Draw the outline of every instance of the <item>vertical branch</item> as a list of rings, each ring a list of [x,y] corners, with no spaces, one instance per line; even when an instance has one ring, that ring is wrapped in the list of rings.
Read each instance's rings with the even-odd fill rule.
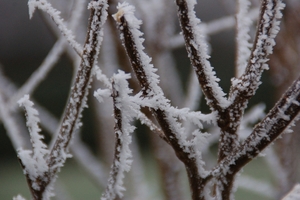
[[[110,175],[106,189],[105,193],[102,196],[101,200],[111,200],[123,197],[123,192],[125,189],[123,186],[124,172],[130,170],[131,166],[131,160],[132,154],[129,148],[129,144],[131,143],[132,139],[130,134],[134,131],[135,127],[130,124],[133,119],[135,115],[135,110],[139,110],[139,106],[131,101],[128,94],[132,92],[128,87],[127,79],[131,77],[127,74],[122,73],[124,72],[120,72],[113,77],[113,81],[112,94],[114,107],[115,127],[115,151],[113,163],[111,169]]]
[[[102,42],[103,32],[102,28],[107,16],[107,10],[106,12],[108,6],[106,0],[101,0],[97,1],[95,0],[90,2],[89,7],[91,10],[88,29],[87,36],[83,51],[82,60],[75,79],[62,121],[56,140],[53,146],[48,160],[49,166],[49,176],[53,178],[58,169],[62,166],[67,156],[67,149],[75,129],[79,128],[80,124],[80,119],[83,109],[86,105],[88,90],[90,86],[91,80],[92,70],[97,61],[98,56],[101,43]]]
[[[19,160],[24,171],[27,181],[29,187],[32,194],[34,200],[44,199],[48,199],[52,194],[49,188],[47,189],[43,186],[49,181],[46,175],[48,170],[48,166],[46,160],[47,155],[48,156],[49,152],[46,145],[42,142],[43,136],[39,134],[40,130],[38,123],[40,121],[38,117],[38,112],[33,107],[33,103],[29,99],[29,95],[25,95],[23,98],[18,101],[19,105],[24,107],[26,119],[26,124],[28,128],[30,135],[30,139],[32,146],[32,150],[25,150],[21,148],[18,149],[18,154]]]
[[[237,0],[237,4],[236,25],[236,66],[235,77],[240,77],[244,72],[247,65],[247,58],[248,60],[251,52],[250,49],[252,45],[249,42],[250,38],[251,38],[249,34],[251,22],[250,17],[246,14],[248,14],[248,10],[251,3],[249,0]]]

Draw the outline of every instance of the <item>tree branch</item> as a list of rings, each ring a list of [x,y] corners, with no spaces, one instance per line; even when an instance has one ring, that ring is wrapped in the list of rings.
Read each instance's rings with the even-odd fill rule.
[[[87,96],[89,87],[90,87],[92,70],[93,67],[97,61],[98,56],[100,47],[102,40],[103,35],[102,28],[107,16],[107,3],[105,0],[101,1],[95,1],[90,2],[89,7],[91,11],[89,22],[89,27],[85,44],[83,52],[82,61],[77,73],[72,89],[71,93],[61,125],[58,136],[50,154],[49,163],[51,169],[50,174],[54,174],[63,160],[65,156],[66,151],[74,130],[80,126],[79,121],[83,109],[86,105]]]
[[[142,94],[143,98],[149,98],[151,101],[150,109],[155,116],[169,142],[173,148],[177,156],[185,165],[187,171],[193,198],[195,200],[204,198],[201,193],[206,183],[205,174],[199,163],[204,164],[199,160],[202,157],[196,153],[193,146],[187,142],[182,129],[170,112],[171,112],[169,101],[165,98],[161,89],[158,85],[158,76],[153,72],[157,71],[153,67],[153,65],[149,63],[151,59],[142,51],[144,48],[142,44],[143,39],[139,38],[142,34],[138,29],[141,23],[140,21],[133,16],[134,8],[125,3],[118,6],[119,11],[114,16],[118,24],[118,27],[121,33],[121,38],[134,71],[142,89]]]
[[[230,154],[221,161],[213,171],[213,176],[218,178],[223,182],[219,185],[223,188],[222,195],[223,199],[229,199],[230,194],[232,189],[232,181],[236,173],[244,166],[261,152],[283,133],[285,132],[289,132],[291,127],[295,121],[300,110],[300,76],[294,83],[286,92],[281,98],[278,102],[260,123],[256,125],[253,131],[249,137],[239,146],[233,150]]]
[[[196,18],[195,13],[193,9],[194,3],[190,3],[189,0],[177,0],[176,3],[178,7],[178,15],[182,31],[185,41],[187,51],[191,62],[197,75],[199,82],[206,97],[208,105],[210,106],[211,110],[220,112],[227,107],[229,103],[225,97],[224,98],[225,94],[218,84],[219,78],[215,77],[215,73],[213,69],[208,60],[209,56],[207,53],[207,45],[204,40],[204,35],[201,30],[199,26],[200,20]]]

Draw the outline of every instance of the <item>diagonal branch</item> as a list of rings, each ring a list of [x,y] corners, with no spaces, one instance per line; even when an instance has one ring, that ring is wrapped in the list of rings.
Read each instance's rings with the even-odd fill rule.
[[[89,21],[88,31],[86,41],[84,47],[83,53],[82,60],[75,79],[62,121],[56,140],[52,148],[48,161],[49,166],[50,170],[48,175],[53,178],[55,174],[64,162],[67,156],[67,149],[71,139],[74,132],[80,125],[79,121],[84,107],[86,106],[87,96],[91,81],[92,70],[95,64],[96,64],[103,35],[102,28],[107,16],[107,9],[108,5],[106,0],[95,0],[90,2],[89,7],[91,10]]]
[[[233,106],[238,104],[246,106],[247,102],[255,93],[261,83],[260,80],[262,74],[264,70],[268,69],[268,65],[266,63],[268,60],[268,56],[272,53],[275,42],[275,38],[279,30],[279,26],[280,22],[279,20],[282,16],[281,11],[284,7],[284,4],[279,0],[264,0],[261,5],[260,17],[258,22],[259,22],[255,39],[245,72],[241,77],[232,81],[229,98]]]
[[[80,57],[82,54],[82,48],[80,44],[76,42],[75,38],[71,30],[68,29],[60,16],[60,12],[54,8],[52,6],[47,0],[30,0],[28,1],[29,13],[31,19],[33,15],[36,8],[38,8],[49,14],[49,15],[55,23],[61,32],[66,38],[68,42]]]
[[[286,92],[272,109],[260,123],[256,125],[253,131],[249,137],[239,146],[233,150],[230,154],[221,161],[213,171],[213,176],[219,178],[221,187],[219,188],[225,188],[222,192],[223,199],[229,199],[230,194],[232,187],[232,180],[237,172],[261,152],[283,133],[290,132],[290,128],[294,123],[297,118],[298,114],[300,110],[300,76],[294,83]]]

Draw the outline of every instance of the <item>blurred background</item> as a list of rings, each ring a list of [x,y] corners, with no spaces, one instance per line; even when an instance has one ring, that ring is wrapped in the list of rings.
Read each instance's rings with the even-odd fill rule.
[[[41,64],[59,37],[49,22],[49,17],[39,10],[34,14],[33,18],[29,20],[27,1],[9,0],[0,0],[0,68],[2,75],[12,82],[6,86],[19,89]],[[292,21],[299,5],[293,1],[287,1],[293,6],[288,6],[285,12],[289,12],[284,22],[284,36],[280,36],[279,47],[275,49],[274,62],[269,64],[275,68],[264,73],[261,85],[256,95],[251,99],[249,107],[264,102],[267,111],[271,108],[290,82],[298,76],[299,72],[299,31],[296,27],[300,25],[299,17]],[[68,53],[63,53],[47,76],[32,93],[31,97],[58,119],[61,117],[65,106],[74,72],[74,62]],[[2,123],[0,125],[0,199],[10,199],[18,194],[30,199],[26,181],[18,162],[17,155]],[[211,35],[207,38],[210,44],[211,56],[210,60],[221,80],[220,84],[226,93],[230,87],[230,80],[234,75],[235,53],[235,28],[229,28]],[[64,199],[99,199],[102,191],[95,185],[91,179],[85,176],[83,171],[73,159],[69,159],[59,175],[58,187],[62,190],[60,197]],[[108,138],[108,143],[100,133],[105,127],[99,128],[99,123],[95,117],[97,113],[94,97],[90,94],[89,103],[90,107],[83,112],[83,125],[80,135],[85,144],[89,146],[94,155],[103,161],[109,168],[112,151],[105,155],[102,142],[111,144],[113,140],[113,135]],[[159,167],[152,152],[153,144],[149,143],[151,136],[137,133],[138,146],[141,150],[146,173],[146,177],[150,184],[154,199],[162,199],[161,194],[163,192],[158,183],[160,182]],[[197,2],[197,15],[203,22],[208,23],[223,17],[232,16],[235,11],[235,0],[205,0]],[[186,94],[190,69],[189,62],[184,45],[173,49],[171,53],[174,57],[177,72],[180,74],[181,89]],[[274,185],[274,179],[262,158],[258,158],[244,169],[245,173]],[[69,0],[64,2],[52,1],[54,7],[62,11],[62,17],[68,21],[74,2]],[[82,45],[85,37],[85,28],[88,20],[88,11],[86,8],[76,30],[76,38]],[[264,196],[259,196],[240,188],[235,199],[272,199]],[[155,57],[151,53],[151,42],[147,42],[147,30],[146,25],[142,27],[145,32],[145,46],[150,48],[148,55]],[[204,100],[196,107],[205,113],[209,112]],[[46,143],[50,141],[51,137],[47,130],[43,129],[42,134],[44,134]],[[295,143],[289,143],[291,139],[287,139],[286,143],[291,144],[289,152],[300,152],[292,148]],[[138,132],[145,132],[145,127],[138,124]],[[172,31],[179,33],[178,22]],[[176,19],[175,5],[170,7],[174,9],[172,16]],[[284,161],[289,168],[297,166]],[[299,174],[292,177],[293,182],[297,181]],[[252,1],[253,8],[258,5],[258,1]],[[216,152],[217,143],[212,147],[212,151]],[[281,52],[288,52],[283,48],[288,48],[289,54],[285,55]],[[282,70],[282,65],[291,67]],[[141,11],[136,14],[143,18]],[[115,68],[107,74],[116,72]],[[115,8],[116,2],[111,1]],[[115,9],[109,11],[114,14]],[[299,137],[294,141],[299,142]],[[149,38],[153,37],[149,32]],[[278,185],[274,187],[282,187]]]

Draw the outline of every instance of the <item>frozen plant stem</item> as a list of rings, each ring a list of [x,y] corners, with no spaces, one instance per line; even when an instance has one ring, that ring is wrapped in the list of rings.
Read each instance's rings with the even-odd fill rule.
[[[232,151],[228,156],[221,161],[213,171],[212,174],[215,177],[219,177],[220,180],[223,180],[223,185],[228,186],[227,180],[232,180],[237,172],[261,152],[283,133],[288,133],[296,120],[300,110],[300,76],[293,84],[285,93],[273,108],[260,123],[256,125],[253,131],[249,137],[239,146]],[[230,193],[231,188],[226,187],[223,191],[222,195],[222,199],[230,199]]]
[[[37,195],[33,194],[33,199],[35,200],[48,199],[44,196],[44,192],[47,187],[55,178],[55,174],[64,163],[68,153],[68,146],[72,137],[74,130],[79,127],[79,121],[82,110],[85,105],[89,87],[91,80],[91,72],[93,67],[96,63],[102,38],[102,27],[106,19],[107,15],[106,11],[107,7],[107,1],[92,1],[89,5],[91,13],[89,20],[89,26],[87,38],[85,43],[82,57],[82,61],[77,73],[74,85],[73,85],[70,96],[58,134],[55,142],[47,160],[48,170],[44,175],[43,181],[38,181],[39,186],[38,190],[39,194]],[[29,179],[29,188],[33,187]]]
[[[138,29],[141,22],[136,19],[133,14],[134,8],[126,4],[119,4],[119,11],[114,15],[121,33],[121,38],[132,67],[141,86],[143,98],[158,98],[157,100],[158,106],[150,109],[156,118],[168,141],[174,150],[178,158],[185,164],[190,184],[193,200],[205,198],[202,194],[207,178],[205,177],[201,177],[199,173],[199,167],[196,159],[194,156],[195,154],[193,146],[186,146],[180,137],[178,132],[178,128],[167,110],[168,107],[170,107],[169,103],[165,98],[161,89],[157,84],[158,82],[156,75],[153,73],[155,70],[152,65],[148,63],[150,59],[143,51],[141,33]]]
[[[134,116],[132,111],[136,110],[139,106],[130,101],[128,94],[132,91],[128,87],[127,79],[131,76],[122,72],[121,72],[113,77],[112,90],[112,94],[114,110],[115,126],[114,128],[115,132],[115,150],[113,163],[111,168],[110,175],[106,189],[105,193],[102,196],[101,200],[112,200],[124,197],[122,192],[126,189],[123,186],[124,172],[130,170],[132,161],[130,159],[132,156],[131,150],[129,149],[129,145],[132,139],[130,134],[134,131],[135,127],[130,124]]]
[[[75,129],[79,128],[80,122],[81,113],[86,105],[88,90],[90,86],[91,81],[92,67],[96,64],[102,40],[103,34],[102,28],[107,16],[107,1],[100,1],[95,0],[90,2],[89,7],[91,11],[86,41],[84,47],[81,63],[76,76],[66,108],[61,125],[58,135],[52,149],[49,160],[49,164],[52,169],[49,174],[55,174],[59,166],[64,162],[68,146],[73,133]]]

